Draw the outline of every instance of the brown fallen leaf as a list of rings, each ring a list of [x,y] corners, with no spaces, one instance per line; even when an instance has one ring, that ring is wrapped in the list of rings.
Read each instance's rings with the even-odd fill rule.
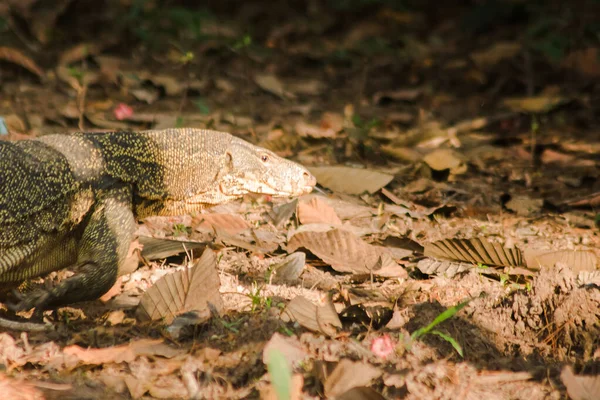
[[[521,251],[517,248],[507,248],[497,243],[493,243],[481,238],[474,238],[470,239],[447,239],[425,244],[424,249],[424,255],[429,257],[454,261],[461,261],[476,264],[480,263],[489,266],[518,267],[524,266],[524,261]]]
[[[327,398],[333,398],[341,395],[354,388],[368,386],[375,379],[381,376],[383,371],[365,362],[354,362],[347,359],[343,359],[338,364],[330,375],[329,375],[324,383],[324,391]]]
[[[543,199],[534,199],[527,196],[513,196],[507,203],[506,201],[505,207],[510,210],[515,212],[518,216],[527,216],[531,215],[540,211],[543,206]]]
[[[336,400],[385,400],[385,397],[372,388],[366,387],[356,387],[351,389],[336,397]]]
[[[4,399],[19,400],[44,400],[46,397],[43,392],[37,389],[32,381],[27,382],[20,379],[11,378],[0,372],[0,392]]]
[[[292,99],[296,97],[293,93],[285,89],[284,85],[279,78],[274,75],[270,74],[259,74],[254,77],[255,83],[262,89],[283,99]]]
[[[20,50],[8,47],[0,47],[0,59],[20,66],[26,69],[32,73],[38,76],[42,81],[45,77],[45,73],[31,58],[27,56],[22,52]]]
[[[136,313],[137,317],[142,320],[151,320],[164,319],[166,323],[170,323],[178,314],[193,310],[198,312],[207,319],[211,317],[213,310],[220,312],[223,308],[222,298],[219,292],[220,282],[216,266],[217,262],[214,251],[206,249],[199,260],[192,267],[166,275],[158,281],[149,289],[143,295]]]
[[[295,233],[288,242],[287,250],[290,252],[302,247],[307,249],[330,265],[337,271],[358,274],[372,274],[389,277],[407,277],[407,272],[393,260],[391,254],[385,248],[372,245],[366,243],[351,232],[341,229],[333,229],[325,232],[314,232],[308,231]]]
[[[184,349],[177,349],[168,345],[161,340],[151,339],[143,339],[133,341],[128,344],[97,349],[89,348],[84,348],[77,345],[68,346],[63,349],[63,353],[77,360],[77,364],[92,365],[99,365],[111,363],[133,362],[137,357],[144,356],[158,356],[167,358],[171,358],[185,353]]]
[[[594,400],[600,398],[600,375],[575,375],[571,366],[565,366],[561,373],[561,379],[567,390],[569,397],[573,400]]]
[[[456,175],[464,173],[467,171],[467,166],[458,153],[449,149],[438,149],[424,156],[423,161],[432,169],[438,171],[449,170],[451,175]]]
[[[558,262],[563,263],[576,273],[584,271],[593,271],[597,270],[597,256],[591,251],[562,250],[554,251],[539,251],[531,250],[524,252],[527,267],[531,269],[539,269],[543,267],[552,267]]]
[[[302,224],[321,223],[325,223],[333,225],[341,225],[342,221],[337,215],[334,209],[327,202],[316,196],[307,201],[301,201],[298,205],[298,218]]]
[[[305,253],[301,252],[296,252],[289,254],[282,262],[272,266],[273,274],[272,282],[276,284],[283,283],[293,283],[298,279],[304,270],[306,259]]]
[[[336,312],[331,300],[327,299],[325,305],[319,306],[315,305],[307,299],[301,296],[297,296],[288,303],[281,315],[281,319],[286,322],[293,321],[310,330],[316,332],[320,332],[329,336],[335,336],[338,329],[342,329],[342,324]]]
[[[446,260],[438,260],[426,258],[419,261],[416,267],[423,273],[429,275],[443,276],[444,277],[451,278],[462,272],[467,271],[475,267],[473,264]]]
[[[590,78],[596,78],[600,77],[600,49],[597,47],[591,47],[584,49],[576,50],[567,55],[562,61],[561,66],[565,68],[574,69],[578,71],[582,74]]]
[[[280,351],[285,357],[285,359],[288,363],[291,370],[306,358],[308,354],[304,349],[302,345],[298,339],[293,337],[284,336],[278,333],[274,333],[270,340],[266,344],[263,350],[263,362],[265,365],[268,363],[270,351]]]
[[[310,172],[316,177],[319,184],[332,190],[348,194],[362,194],[365,192],[374,193],[391,182],[395,177],[392,175],[373,170],[347,167],[309,167]]]
[[[510,59],[516,57],[521,51],[522,47],[520,43],[514,42],[497,42],[489,48],[471,54],[471,57],[478,67],[483,68],[496,65],[499,62],[505,59]]]
[[[206,228],[222,230],[229,234],[234,235],[251,227],[248,222],[238,215],[232,214],[211,213],[209,214],[202,214],[195,216],[192,220],[193,225],[197,228],[205,227]]]
[[[555,95],[550,95],[546,96],[542,95],[540,96],[532,97],[508,98],[503,100],[503,104],[510,109],[517,112],[534,113],[545,113],[550,111],[562,104],[566,103],[568,99]]]

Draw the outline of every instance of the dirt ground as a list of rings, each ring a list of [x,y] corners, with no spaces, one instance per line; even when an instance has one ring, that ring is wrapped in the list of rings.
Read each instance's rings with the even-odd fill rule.
[[[38,332],[0,331],[0,392],[13,399],[196,398],[339,399],[600,399],[600,232],[600,39],[598,2],[424,2],[399,4],[384,1],[212,2],[204,10],[179,1],[18,1],[6,0],[0,7],[0,139],[21,140],[56,132],[159,129],[184,126],[224,130],[308,166],[318,179],[319,189],[296,200],[254,196],[191,216],[152,217],[140,224],[140,269],[124,275],[104,299],[45,313],[54,329]],[[152,286],[167,308],[177,302],[160,290],[169,287],[186,301],[196,295],[199,307],[182,306],[157,317],[144,298]],[[188,287],[173,289],[167,281],[185,280],[191,264],[199,271]],[[43,283],[53,283],[62,274],[52,274]]]

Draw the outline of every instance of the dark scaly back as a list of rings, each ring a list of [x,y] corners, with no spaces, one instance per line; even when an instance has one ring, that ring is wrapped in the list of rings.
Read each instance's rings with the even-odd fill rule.
[[[0,229],[5,225],[23,222],[32,216],[54,205],[67,203],[67,199],[78,190],[78,185],[74,178],[66,159],[58,152],[43,143],[28,140],[15,142],[0,141]]]

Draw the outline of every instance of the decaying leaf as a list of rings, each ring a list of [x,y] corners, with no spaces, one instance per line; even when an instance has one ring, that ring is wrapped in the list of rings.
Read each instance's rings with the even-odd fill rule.
[[[372,274],[389,277],[407,277],[407,272],[393,260],[390,253],[384,248],[368,244],[350,232],[342,229],[333,229],[325,232],[315,232],[307,231],[294,233],[288,244],[287,251],[293,251],[302,247],[307,249],[330,265],[337,271],[359,274]]]
[[[471,57],[476,64],[481,68],[492,66],[505,59],[509,59],[513,58],[519,54],[522,47],[520,43],[512,42],[497,42],[487,49],[471,54]]]
[[[554,95],[550,95],[546,96],[542,95],[542,96],[533,97],[511,98],[505,99],[503,102],[504,105],[513,111],[529,113],[545,113],[568,101],[568,100],[562,97]]]
[[[534,213],[539,212],[543,205],[543,199],[533,199],[527,196],[513,196],[505,205],[505,207],[510,210],[515,212],[518,216],[528,216]]]
[[[7,61],[20,66],[26,69],[36,75],[41,79],[44,79],[45,75],[43,70],[29,57],[24,54],[24,53],[17,49],[6,47],[0,47],[0,60]]]
[[[561,373],[561,379],[564,385],[566,386],[569,397],[573,400],[592,400],[600,398],[600,375],[584,376],[586,375],[575,375],[571,366],[565,366]]]
[[[292,201],[275,207],[272,210],[269,214],[273,222],[276,227],[280,227],[283,223],[288,221],[293,215],[296,211],[298,203],[298,199],[297,198]]]
[[[336,400],[385,400],[385,397],[379,393],[375,390],[369,387],[355,387],[351,389],[336,397]]]
[[[201,214],[193,218],[193,224],[202,227],[211,229],[222,230],[229,234],[234,235],[245,230],[250,228],[248,222],[238,215],[225,213],[209,213],[205,214]]]
[[[457,262],[446,260],[438,260],[426,258],[419,261],[416,267],[423,273],[428,275],[432,275],[443,276],[449,278],[451,278],[462,272],[472,269],[474,267],[473,264],[466,263],[462,262]]]
[[[273,266],[273,283],[292,283],[298,279],[304,270],[306,259],[305,253],[301,252],[295,252],[290,254],[280,263]]]
[[[68,362],[89,365],[98,365],[112,363],[131,362],[140,356],[159,356],[167,358],[171,358],[184,353],[183,349],[177,349],[163,342],[163,340],[149,339],[136,340],[124,345],[108,347],[109,348],[83,348],[77,345],[66,346],[62,351],[72,359]]]
[[[211,308],[219,312],[223,309],[223,303],[219,292],[220,282],[216,266],[216,257],[214,251],[206,249],[201,257],[192,267],[166,275],[145,292],[138,307],[137,318],[155,320],[163,318],[168,324],[179,314],[194,310],[200,312],[207,320],[211,315]]]
[[[437,171],[450,170],[450,173],[454,175],[460,174],[466,172],[467,168],[465,164],[457,153],[449,149],[438,149],[426,155],[422,160],[431,168]]]
[[[425,256],[440,259],[444,259],[454,261],[459,261],[490,266],[515,267],[525,266],[521,251],[517,248],[507,248],[497,243],[492,243],[484,239],[478,238],[472,239],[447,239],[425,244],[424,249]]]
[[[297,97],[292,93],[285,89],[284,85],[279,78],[274,75],[268,74],[259,74],[261,75],[256,75],[254,79],[257,85],[262,89],[279,97],[283,99]]]
[[[341,225],[342,221],[337,215],[334,209],[327,202],[316,196],[314,196],[308,201],[303,201],[298,204],[298,218],[302,224],[323,223],[334,225]]]
[[[600,287],[600,270],[595,270],[593,271],[581,271],[577,276],[577,283],[579,286],[590,285],[594,285]]]
[[[341,395],[354,388],[368,386],[375,379],[382,375],[383,371],[365,362],[355,362],[343,358],[328,377],[324,383],[324,390],[327,398],[333,398]]]
[[[557,251],[525,251],[524,253],[527,267],[531,269],[539,269],[545,267],[552,267],[558,262],[566,264],[574,273],[585,271],[595,271],[597,268],[597,256],[591,251],[559,250]]]
[[[391,182],[395,176],[392,175],[368,169],[363,169],[347,167],[309,167],[310,172],[316,177],[319,184],[332,190],[348,194],[361,194],[365,192],[374,193]]]
[[[275,350],[280,352],[285,356],[285,360],[289,363],[290,368],[292,368],[299,364],[302,360],[308,356],[308,354],[303,348],[301,344],[297,338],[285,336],[278,333],[274,333],[270,340],[266,344],[263,350],[263,363],[267,364],[270,352]]]
[[[315,305],[307,299],[301,296],[297,296],[288,303],[281,315],[281,319],[286,322],[293,321],[310,330],[316,332],[320,332],[329,336],[334,336],[337,332],[337,330],[342,328],[342,324],[329,298],[324,305],[320,306]]]

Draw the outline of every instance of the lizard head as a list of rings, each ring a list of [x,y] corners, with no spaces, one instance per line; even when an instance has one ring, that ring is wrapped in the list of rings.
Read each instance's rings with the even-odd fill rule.
[[[316,179],[306,168],[301,165],[278,156],[271,151],[251,144],[238,138],[233,138],[229,150],[226,155],[228,165],[227,172],[221,179],[220,190],[225,196],[239,196],[250,193],[278,196],[297,196],[311,192],[316,183]]]

